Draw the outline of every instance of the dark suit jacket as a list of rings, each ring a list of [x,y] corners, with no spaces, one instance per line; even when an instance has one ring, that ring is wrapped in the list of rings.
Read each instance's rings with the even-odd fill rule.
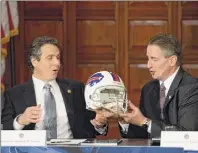
[[[86,110],[86,106],[84,98],[84,85],[81,83],[73,80],[65,79],[58,79],[56,80],[59,86],[64,100],[65,106],[67,112],[68,118],[72,133],[74,138],[94,138],[96,133],[95,129],[94,128],[90,122],[91,119],[95,118],[95,113],[90,111]],[[36,106],[36,99],[33,82],[31,78],[28,82],[14,87],[5,92],[5,103],[4,108],[2,112],[2,119],[3,129],[6,130],[12,130],[13,128],[13,122],[16,116],[23,113],[27,107],[34,106]],[[32,124],[25,126],[24,130],[32,130],[35,128],[35,124]],[[68,93],[68,90],[71,90],[71,93]]]
[[[165,120],[160,120],[159,89],[160,91],[159,80],[153,80],[146,84],[143,88],[141,93],[140,108],[141,112],[147,117],[152,120],[151,133],[151,137],[160,137],[161,133],[165,126],[170,125],[176,126],[176,130],[187,131],[198,131],[198,79],[193,77],[186,72],[181,68],[180,68],[170,87],[170,88],[166,97],[164,109]],[[122,134],[123,137],[134,138],[148,138],[149,136],[146,130],[140,127],[130,124],[129,129],[127,135]]]

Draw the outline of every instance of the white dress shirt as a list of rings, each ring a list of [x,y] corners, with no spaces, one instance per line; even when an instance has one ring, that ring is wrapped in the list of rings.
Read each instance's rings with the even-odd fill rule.
[[[57,120],[57,138],[73,138],[73,137],[69,123],[64,102],[59,86],[55,80],[48,82],[44,82],[34,77],[32,77],[35,91],[36,97],[36,101],[37,105],[40,104],[41,104],[41,108],[42,112],[41,119],[35,126],[35,130],[42,130],[43,128],[43,118],[45,113],[44,110],[44,90],[43,88],[46,83],[48,83],[52,86],[51,91],[54,96],[56,104]],[[20,130],[24,128],[24,125],[20,125],[16,120],[18,116],[17,116],[14,121],[13,125],[15,130]]]
[[[173,81],[176,75],[177,74],[180,67],[178,67],[176,71],[169,77],[164,81],[165,82],[160,81],[160,86],[163,82],[165,87],[166,88],[165,92],[165,96],[167,96],[168,92]]]
[[[43,125],[44,109],[44,90],[43,88],[46,83],[48,83],[52,86],[51,91],[54,96],[56,103],[57,121],[57,138],[73,138],[68,119],[64,102],[59,86],[55,80],[48,82],[44,82],[34,77],[32,77],[36,96],[36,101],[37,105],[40,104],[41,104],[42,113],[40,122],[36,123],[35,128],[35,130],[41,130],[43,129]],[[13,126],[15,130],[22,130],[25,126],[18,123],[17,120],[17,119],[21,114],[14,119]],[[97,132],[98,132],[101,134],[106,134],[107,126],[103,128],[95,128]]]
[[[165,88],[166,88],[165,92],[165,96],[167,96],[168,92],[173,81],[175,77],[178,72],[180,67],[178,67],[176,71],[169,77],[163,82],[161,81],[159,82],[161,86],[162,83],[164,83]],[[126,134],[128,132],[129,124],[123,124],[119,123],[121,127],[122,131],[122,132]],[[150,133],[151,133],[151,131],[152,121],[151,121],[148,127],[147,132]]]

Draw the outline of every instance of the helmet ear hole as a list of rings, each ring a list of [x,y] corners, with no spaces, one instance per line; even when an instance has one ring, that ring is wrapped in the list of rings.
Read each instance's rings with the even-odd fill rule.
[[[111,73],[113,72],[104,71],[100,71],[90,76],[86,84],[84,94],[85,95],[86,107],[88,109],[94,110],[96,109],[103,108],[107,109],[116,113],[123,112],[127,110],[127,92],[123,82],[120,77],[116,74]]]
[[[98,100],[98,96],[95,92],[91,97],[91,98],[93,101],[97,101]]]

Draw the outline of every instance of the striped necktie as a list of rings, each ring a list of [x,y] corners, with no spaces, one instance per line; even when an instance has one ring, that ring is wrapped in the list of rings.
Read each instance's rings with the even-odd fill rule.
[[[50,89],[51,89],[51,85],[47,84],[45,84],[44,87],[45,90],[44,95],[44,108],[45,112],[44,119],[44,129],[46,130],[47,134],[47,140],[54,139],[58,138],[57,137],[57,121],[56,106],[55,99]]]
[[[165,98],[166,96],[165,95],[165,91],[166,89],[163,82],[160,86],[160,110],[161,114],[160,112],[161,118],[162,119],[164,119],[163,109],[164,109]]]

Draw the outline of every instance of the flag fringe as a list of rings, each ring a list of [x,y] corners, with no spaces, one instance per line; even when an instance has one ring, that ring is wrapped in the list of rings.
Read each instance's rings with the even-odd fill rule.
[[[10,31],[8,36],[1,38],[1,44],[5,44],[9,42],[10,41],[10,37],[15,36],[19,34],[19,29],[17,28],[18,29],[10,30]]]
[[[18,28],[10,31],[10,36],[12,36],[10,37],[15,36],[19,34],[19,29]]]
[[[4,83],[3,85],[1,82],[1,93],[4,93],[5,89]]]
[[[7,52],[6,48],[1,48],[1,56],[5,58],[6,56],[7,58]]]
[[[1,39],[1,44],[5,44],[9,42],[10,40],[10,36],[11,35],[7,36]]]

